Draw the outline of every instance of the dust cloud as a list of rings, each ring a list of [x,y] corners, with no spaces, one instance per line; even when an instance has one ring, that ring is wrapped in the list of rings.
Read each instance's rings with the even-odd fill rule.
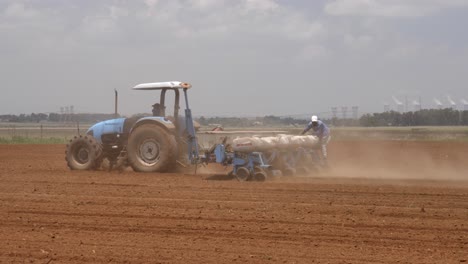
[[[330,170],[320,174],[324,177],[351,178],[382,179],[396,179],[409,180],[413,179],[436,180],[464,180],[468,181],[468,161],[467,144],[453,142],[383,141],[343,141],[330,144]]]

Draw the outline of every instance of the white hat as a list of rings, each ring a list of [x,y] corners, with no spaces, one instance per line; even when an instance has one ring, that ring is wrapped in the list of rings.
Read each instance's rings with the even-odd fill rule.
[[[311,121],[314,122],[318,122],[318,117],[315,115],[314,114],[311,118]]]

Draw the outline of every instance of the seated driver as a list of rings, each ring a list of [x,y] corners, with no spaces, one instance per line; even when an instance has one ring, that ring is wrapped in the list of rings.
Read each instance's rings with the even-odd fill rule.
[[[156,103],[151,106],[153,107],[152,112],[153,116],[159,116],[163,115],[161,113],[161,105],[158,103]]]

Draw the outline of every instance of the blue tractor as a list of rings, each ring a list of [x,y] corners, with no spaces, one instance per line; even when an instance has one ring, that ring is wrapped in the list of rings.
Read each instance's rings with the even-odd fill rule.
[[[118,118],[100,122],[89,128],[85,135],[79,135],[70,140],[66,148],[66,159],[68,167],[73,170],[94,170],[100,168],[103,161],[108,160],[111,170],[113,166],[130,166],[137,172],[166,172],[175,169],[177,162],[183,165],[198,164],[200,160],[195,127],[189,105],[187,92],[191,85],[183,82],[159,82],[157,83],[146,83],[135,86],[133,90],[161,90],[160,102],[153,105],[153,116],[125,118]],[[166,95],[167,91],[173,91],[175,95],[174,111],[172,116],[166,115]],[[185,100],[185,116],[179,116],[179,103],[182,90]]]

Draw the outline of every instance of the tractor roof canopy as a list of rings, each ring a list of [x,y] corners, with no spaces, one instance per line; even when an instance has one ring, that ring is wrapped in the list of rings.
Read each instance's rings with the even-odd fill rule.
[[[136,85],[133,90],[160,90],[159,106],[153,105],[153,115],[156,116],[166,117],[166,95],[167,91],[173,91],[175,95],[175,99],[173,116],[175,120],[173,123],[177,125],[179,121],[180,91],[182,89],[185,96],[186,111],[190,109],[189,107],[187,95],[187,89],[191,88],[191,84],[183,82],[176,81],[164,82],[144,83]]]
[[[175,81],[171,81],[173,82],[163,82],[147,83],[139,84],[132,88],[135,90],[154,90],[173,89],[186,89],[191,88],[191,84],[183,82]]]

